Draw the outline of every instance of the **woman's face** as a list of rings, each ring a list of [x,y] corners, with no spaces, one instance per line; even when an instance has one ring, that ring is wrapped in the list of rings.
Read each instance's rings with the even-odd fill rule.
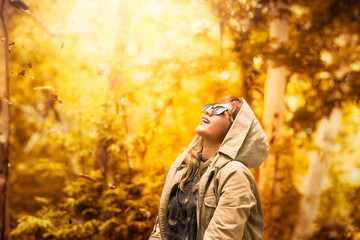
[[[212,109],[207,109],[204,113],[200,119],[199,125],[196,127],[195,132],[202,137],[205,141],[209,141],[217,143],[221,143],[225,137],[231,125],[231,122],[229,118],[229,112],[227,111],[226,111],[219,115],[213,115],[212,113]],[[230,111],[232,107],[231,103],[228,103],[224,104],[216,104],[213,106],[222,106],[226,108]]]

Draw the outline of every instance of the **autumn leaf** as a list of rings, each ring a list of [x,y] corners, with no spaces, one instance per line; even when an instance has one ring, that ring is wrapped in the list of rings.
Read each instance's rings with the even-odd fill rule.
[[[28,14],[32,14],[32,13],[29,9],[27,5],[21,1],[10,1],[10,5]]]
[[[18,75],[23,76],[25,76],[26,70],[24,68],[22,71],[18,73]]]
[[[32,89],[37,90],[50,90],[54,92],[55,92],[55,89],[53,87],[49,86],[43,86],[39,87],[35,87]]]

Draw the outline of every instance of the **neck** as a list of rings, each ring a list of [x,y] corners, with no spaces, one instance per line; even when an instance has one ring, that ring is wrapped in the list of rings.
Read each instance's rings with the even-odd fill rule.
[[[213,157],[215,155],[219,148],[221,144],[221,143],[212,142],[206,141],[204,141],[204,143],[202,151],[202,156],[207,159]]]

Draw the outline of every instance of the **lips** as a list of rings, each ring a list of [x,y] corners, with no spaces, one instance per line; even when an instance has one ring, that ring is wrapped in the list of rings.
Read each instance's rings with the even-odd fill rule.
[[[200,122],[207,124],[211,123],[210,122],[209,119],[208,119],[205,117],[201,117]]]

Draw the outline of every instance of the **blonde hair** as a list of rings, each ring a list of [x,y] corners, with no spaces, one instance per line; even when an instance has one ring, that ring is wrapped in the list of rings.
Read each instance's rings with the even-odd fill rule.
[[[211,163],[213,158],[208,159],[208,160],[201,164],[200,163],[200,154],[202,150],[203,145],[203,141],[201,141],[198,146],[189,151],[186,155],[184,159],[183,165],[181,166],[186,168],[185,172],[182,177],[178,186],[178,188],[182,191],[185,184],[193,179],[195,175],[199,172],[200,178],[204,174]],[[234,120],[240,110],[242,105],[242,101],[238,98],[234,96],[228,96],[219,99],[213,104],[218,104],[231,103],[232,107],[229,111],[229,115],[230,113]],[[199,182],[192,188],[194,193],[198,188]]]

